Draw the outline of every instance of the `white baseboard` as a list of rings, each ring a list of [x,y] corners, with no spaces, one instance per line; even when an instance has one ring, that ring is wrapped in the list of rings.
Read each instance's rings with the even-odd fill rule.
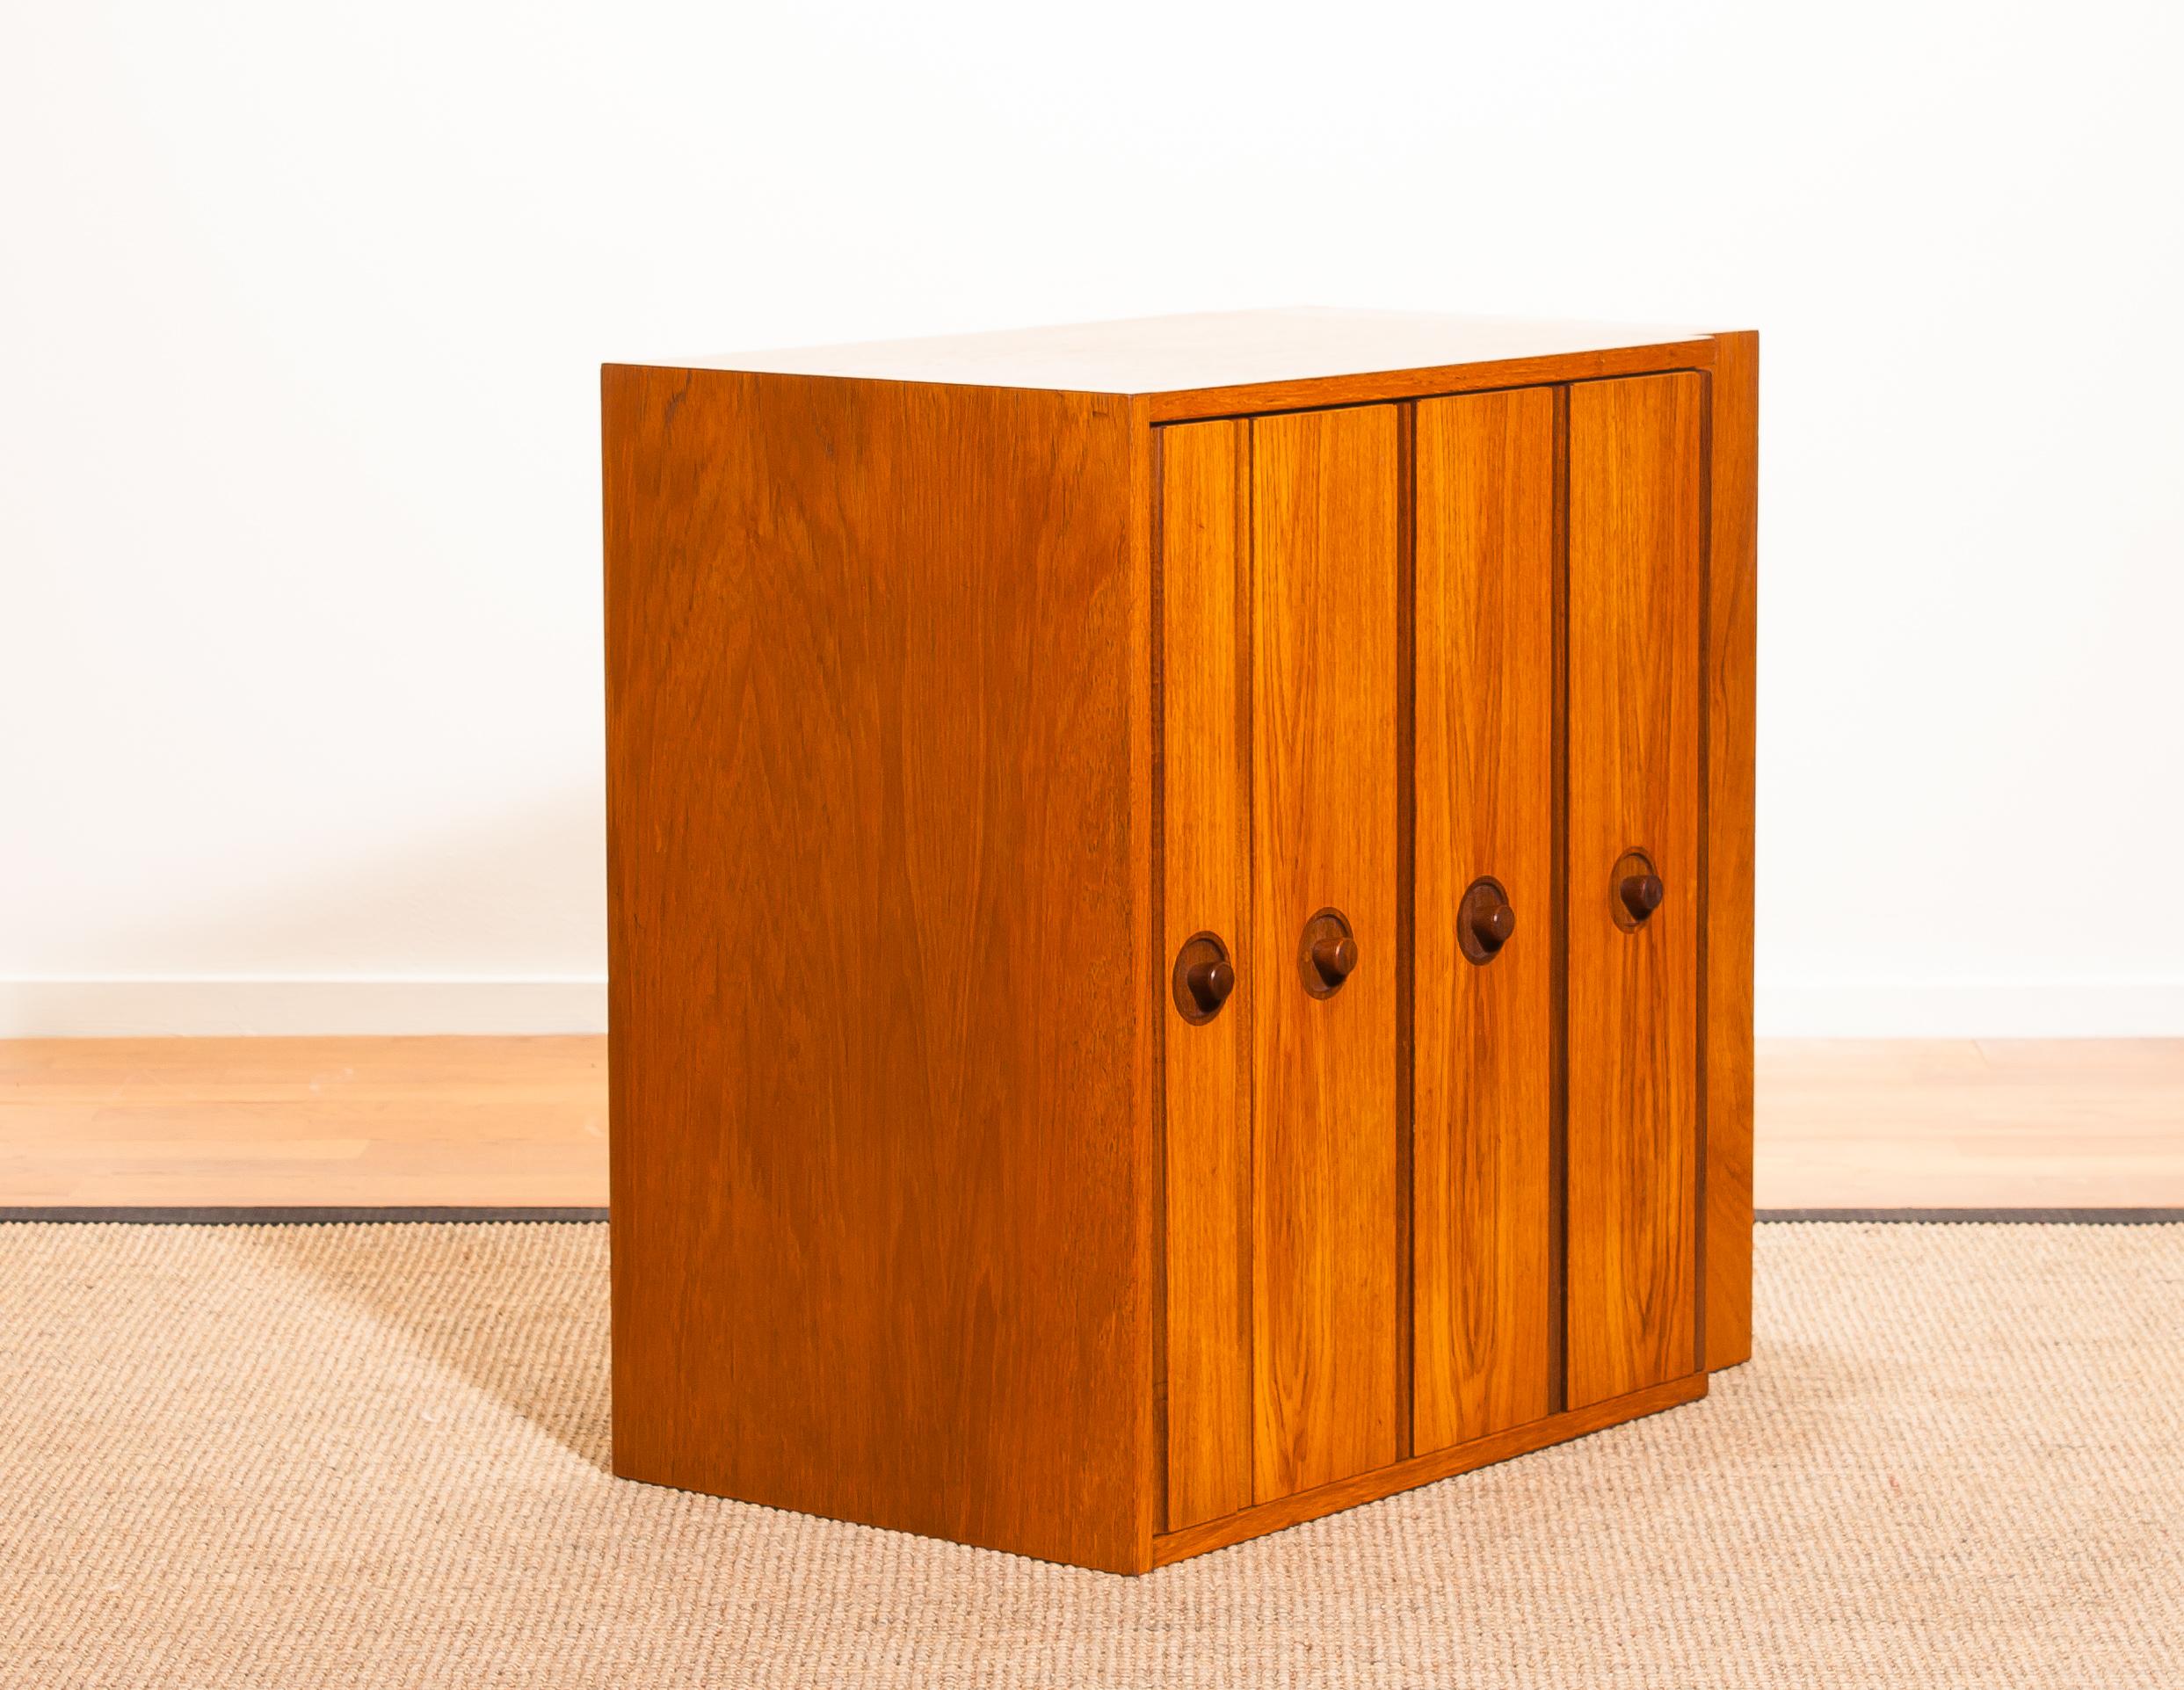
[[[0,1038],[56,1037],[599,1034],[606,1028],[606,985],[603,977],[515,979],[283,979],[0,980]]]
[[[597,1034],[606,1028],[606,988],[603,977],[517,979],[187,979],[0,981],[0,1038],[135,1036],[479,1034]],[[1757,990],[1756,1028],[1762,1038],[2184,1037],[2184,979],[2040,983],[1977,982],[1763,982]]]
[[[1981,981],[1928,982],[1760,982],[1756,990],[1755,1028],[1761,1038],[1976,1038],[2184,1037],[2184,979],[2022,983]]]

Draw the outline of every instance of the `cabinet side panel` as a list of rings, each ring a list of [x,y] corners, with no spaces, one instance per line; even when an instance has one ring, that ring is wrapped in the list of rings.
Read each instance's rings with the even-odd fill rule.
[[[1132,636],[1148,556],[1129,537],[1133,445],[1122,400],[711,373],[610,368],[605,381],[610,886],[614,1465],[624,1476],[1070,1562],[1128,1570],[1150,1554],[1154,1452],[1144,1230],[1150,1125],[1138,1086],[1151,994],[1141,988],[1144,841],[1132,838]]]
[[[1739,332],[1721,337],[1711,384],[1708,798],[1708,925],[1704,990],[1706,1164],[1704,1366],[1714,1370],[1744,1362],[1751,1354],[1752,1255],[1753,1002],[1758,336]]]
[[[1537,1419],[1553,1411],[1558,1322],[1553,1269],[1552,1106],[1555,971],[1553,912],[1560,876],[1553,859],[1555,664],[1555,393],[1534,388],[1420,403],[1416,426],[1416,997],[1414,1140],[1414,1443],[1421,1454]],[[1468,960],[1458,925],[1467,889],[1482,876],[1498,882],[1516,918],[1514,932],[1483,965]]]
[[[1223,1516],[1251,1505],[1249,1024],[1254,968],[1244,943],[1248,908],[1244,679],[1239,594],[1248,579],[1248,424],[1233,420],[1162,430],[1161,553],[1163,617],[1164,968],[1195,934],[1213,932],[1229,951],[1237,983],[1212,1021],[1192,1025],[1165,992],[1167,1516],[1169,1529]]]
[[[1253,421],[1252,854],[1255,1494],[1262,1501],[1382,1465],[1397,1458],[1397,857],[1398,424],[1395,408],[1384,406],[1263,417]],[[1359,952],[1354,973],[1330,997],[1307,993],[1299,954],[1308,921],[1327,908],[1348,918]]]
[[[1679,374],[1578,385],[1571,389],[1569,417],[1567,1354],[1568,1406],[1574,1408],[1691,1373],[1696,1365],[1697,950],[1700,917],[1700,643],[1704,524],[1702,451],[1706,377]],[[1617,920],[1617,860],[1632,850],[1646,852],[1666,889],[1664,902],[1633,932]]]

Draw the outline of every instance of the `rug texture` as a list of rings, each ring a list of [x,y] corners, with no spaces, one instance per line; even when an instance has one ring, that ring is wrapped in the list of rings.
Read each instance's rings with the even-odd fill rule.
[[[0,1686],[2176,1686],[2184,1684],[2184,1226],[1782,1224],[1760,1229],[1758,1354],[1700,1403],[1132,1580],[626,1483],[609,1476],[606,1228],[533,1224],[231,1227],[0,1225]]]

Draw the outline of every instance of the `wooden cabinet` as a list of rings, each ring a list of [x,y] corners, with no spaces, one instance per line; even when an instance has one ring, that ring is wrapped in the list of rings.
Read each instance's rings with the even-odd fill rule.
[[[1691,1399],[1749,1351],[1751,794],[1756,339],[1376,314],[1263,312],[605,371],[615,1469],[624,1476],[1114,1570],[1140,1570]]]

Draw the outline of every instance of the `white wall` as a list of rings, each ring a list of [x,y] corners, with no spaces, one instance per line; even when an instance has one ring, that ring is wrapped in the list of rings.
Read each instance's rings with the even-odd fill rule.
[[[596,366],[604,360],[1237,305],[1314,301],[1760,327],[1764,338],[1760,1012],[1766,1032],[2184,1033],[2184,391],[2178,9],[2164,4],[1512,5],[693,6],[126,4],[5,0],[0,54],[0,1032],[564,1028],[599,1026],[603,1001]]]

